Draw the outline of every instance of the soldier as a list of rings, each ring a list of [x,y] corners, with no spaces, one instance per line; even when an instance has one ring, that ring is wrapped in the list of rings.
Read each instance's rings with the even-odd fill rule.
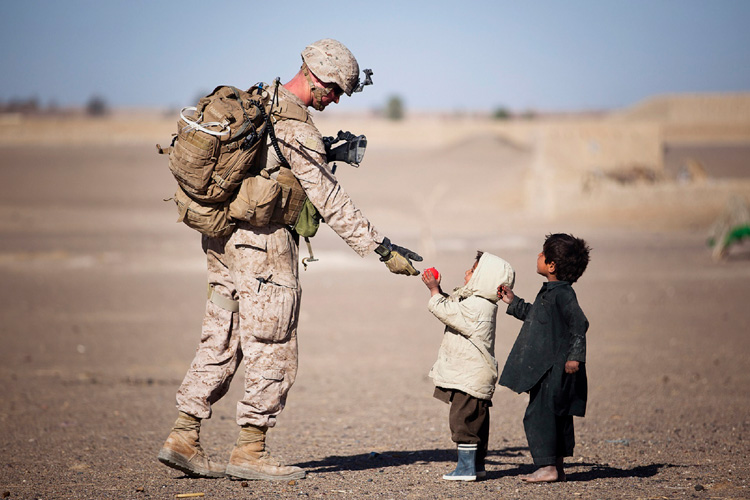
[[[284,408],[287,394],[295,379],[298,364],[297,327],[301,290],[298,278],[298,237],[283,223],[272,222],[266,227],[259,228],[238,220],[232,235],[216,238],[203,236],[203,247],[207,257],[209,293],[199,346],[192,363],[177,393],[179,416],[157,458],[165,464],[193,476],[208,477],[229,476],[246,479],[285,480],[305,478],[305,471],[298,467],[280,465],[265,449],[266,430],[275,425],[277,416]],[[351,52],[337,40],[323,39],[306,47],[302,53],[303,62],[299,72],[287,83],[277,87],[278,108],[298,112],[299,119],[277,121],[274,127],[279,146],[301,188],[329,226],[361,257],[375,251],[393,274],[419,275],[409,260],[422,261],[420,256],[385,239],[355,206],[328,168],[322,135],[313,123],[307,108],[324,109],[345,93],[350,96],[359,84],[359,66]],[[226,467],[211,461],[199,445],[200,420],[211,417],[211,405],[223,397],[243,357],[245,362],[245,392],[237,407],[237,423],[241,427],[238,439]],[[271,146],[260,159],[267,172],[278,171],[281,161]]]

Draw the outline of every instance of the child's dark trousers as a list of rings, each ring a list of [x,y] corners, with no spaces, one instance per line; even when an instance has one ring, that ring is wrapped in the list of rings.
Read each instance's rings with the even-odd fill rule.
[[[523,422],[530,451],[535,465],[542,467],[556,464],[557,458],[572,456],[575,444],[573,419],[572,415],[557,415],[554,411],[553,397],[549,385],[550,371],[530,390],[530,398]]]

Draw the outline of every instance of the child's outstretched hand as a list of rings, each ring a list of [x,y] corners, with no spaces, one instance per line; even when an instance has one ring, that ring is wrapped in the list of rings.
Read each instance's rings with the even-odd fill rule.
[[[429,270],[424,270],[421,276],[423,282],[427,287],[430,291],[433,296],[440,293],[440,283],[442,276],[439,276],[437,280]]]
[[[510,304],[515,296],[511,288],[505,285],[500,285],[497,290],[497,295],[499,300],[501,300],[507,304]]]

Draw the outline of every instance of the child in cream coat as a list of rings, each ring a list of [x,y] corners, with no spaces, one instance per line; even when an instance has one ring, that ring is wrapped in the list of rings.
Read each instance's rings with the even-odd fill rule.
[[[464,286],[457,288],[450,295],[443,293],[440,287],[440,278],[436,279],[431,272],[425,271],[421,278],[432,294],[427,309],[446,325],[438,357],[429,374],[436,386],[434,396],[438,399],[450,404],[449,421],[453,441],[458,445],[458,463],[455,470],[442,477],[447,480],[471,481],[486,475],[484,464],[489,436],[489,410],[498,376],[498,365],[494,356],[495,334],[498,296],[497,291],[499,286],[513,287],[515,276],[513,268],[503,259],[488,253],[478,252],[473,267],[466,271]]]

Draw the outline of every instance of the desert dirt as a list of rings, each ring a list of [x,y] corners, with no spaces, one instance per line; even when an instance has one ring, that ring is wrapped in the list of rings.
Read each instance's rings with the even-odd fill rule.
[[[38,143],[25,137],[0,143],[0,311],[0,496],[12,499],[168,499],[184,493],[203,493],[205,498],[438,498],[622,498],[627,499],[750,498],[750,247],[735,247],[725,261],[713,262],[705,242],[708,228],[725,199],[686,210],[658,209],[661,190],[640,184],[618,188],[618,199],[644,199],[650,210],[624,212],[601,201],[592,212],[572,216],[531,211],[527,197],[534,152],[485,130],[458,142],[434,141],[418,127],[372,135],[362,167],[339,166],[338,177],[364,213],[393,241],[424,254],[422,267],[437,267],[446,291],[461,284],[478,248],[507,259],[517,270],[516,294],[532,301],[542,282],[534,267],[545,233],[566,231],[586,239],[593,249],[590,266],[575,288],[591,325],[588,335],[589,404],[586,418],[576,418],[576,455],[566,460],[567,483],[525,485],[518,477],[534,470],[521,423],[527,398],[499,387],[493,399],[487,479],[470,483],[446,482],[440,477],[454,468],[456,452],[448,431],[447,406],[432,398],[433,385],[426,375],[436,356],[443,327],[426,309],[429,294],[419,278],[390,275],[374,255],[361,260],[327,226],[312,240],[316,261],[301,273],[303,296],[299,333],[300,361],[298,377],[276,427],[268,433],[273,455],[307,470],[307,479],[290,482],[254,482],[190,478],[159,463],[155,458],[176,417],[174,396],[198,343],[205,300],[205,267],[198,234],[178,223],[170,196],[175,188],[164,159],[154,154],[153,143],[167,141],[173,121],[131,135],[106,119],[92,124],[55,123]],[[204,447],[214,459],[226,461],[239,431],[233,417],[242,389],[241,371],[200,433]],[[496,356],[503,363],[522,324],[499,309]],[[369,133],[368,119],[343,125],[356,133]],[[334,134],[339,127],[332,118],[320,124],[324,134]]]

